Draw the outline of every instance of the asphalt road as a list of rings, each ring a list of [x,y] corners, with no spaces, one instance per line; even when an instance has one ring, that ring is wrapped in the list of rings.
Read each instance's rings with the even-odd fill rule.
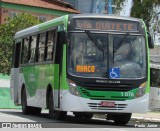
[[[0,127],[4,126],[7,126],[4,124],[8,123],[6,124],[12,123],[12,126],[14,123],[14,128],[18,127],[18,126],[23,128],[27,123],[31,127],[38,126],[36,127],[54,128],[75,128],[82,129],[87,128],[89,131],[89,127],[90,128],[100,131],[98,130],[103,130],[103,131],[107,128],[108,130],[115,131],[130,131],[135,130],[135,126],[140,126],[144,127],[143,125],[147,126],[152,124],[153,126],[153,123],[144,123],[133,121],[129,122],[127,125],[123,126],[115,126],[113,122],[112,121],[108,121],[104,119],[93,119],[89,120],[81,119],[77,119],[73,116],[69,114],[69,116],[68,114],[65,120],[58,121],[60,120],[52,120],[48,118],[48,112],[47,110],[43,110],[41,115],[40,116],[36,116],[26,115],[22,114],[21,110],[20,110],[1,109],[0,110]],[[158,128],[154,128],[155,131]],[[38,125],[33,125],[33,124],[37,124]],[[156,125],[155,123],[154,125]],[[82,131],[81,129],[80,131]]]

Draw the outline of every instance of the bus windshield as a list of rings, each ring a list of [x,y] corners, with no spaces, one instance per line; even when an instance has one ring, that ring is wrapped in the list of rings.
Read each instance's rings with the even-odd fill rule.
[[[68,48],[68,73],[75,76],[80,77],[106,78],[115,79],[119,79],[126,78],[124,79],[141,78],[146,77],[146,53],[145,40],[144,36],[140,35],[135,35],[127,34],[114,34],[98,33],[94,33],[90,32],[94,41],[89,36],[86,32],[73,32],[75,33],[70,33],[70,42]],[[100,50],[96,43],[94,42],[97,42],[103,50]]]

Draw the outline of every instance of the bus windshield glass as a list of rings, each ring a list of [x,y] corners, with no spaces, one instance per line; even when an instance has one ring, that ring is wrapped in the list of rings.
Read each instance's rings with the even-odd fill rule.
[[[68,73],[71,75],[79,77],[83,77],[104,78],[117,79],[130,78],[128,79],[137,78],[141,78],[146,77],[146,52],[145,41],[144,36],[140,35],[122,34],[114,34],[98,33],[94,33],[90,32],[92,36],[92,40],[86,32],[73,32],[75,33],[70,33],[70,42],[68,48]],[[95,44],[95,41],[99,45]]]

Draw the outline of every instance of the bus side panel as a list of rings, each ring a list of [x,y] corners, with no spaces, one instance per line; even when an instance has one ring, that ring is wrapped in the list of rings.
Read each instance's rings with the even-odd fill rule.
[[[43,64],[45,65],[41,65],[35,66],[36,82],[35,80],[36,89],[35,94],[35,98],[37,102],[37,106],[40,107],[46,108],[47,107],[46,102],[46,98],[47,98],[46,94],[47,90],[47,87],[50,86],[53,88],[54,82],[54,75],[55,77],[54,68],[54,64]]]
[[[59,88],[59,64],[55,64],[54,67],[54,87],[52,88],[54,88],[53,92],[54,90],[53,94],[54,93],[53,95],[54,99],[54,107],[57,108],[59,107],[60,91]]]
[[[32,64],[32,66],[27,66],[29,65],[21,67],[22,69],[21,79],[22,78],[24,79],[20,80],[23,82],[19,83],[22,85],[23,83],[25,86],[25,87],[27,94],[27,105],[31,106],[35,105],[35,107],[37,102],[34,100],[36,88],[35,83],[36,79],[35,74],[35,68]]]
[[[35,85],[35,80],[36,82],[35,77],[34,66],[25,66],[27,67],[22,67],[22,71],[24,76],[24,83],[27,90],[27,92],[30,97],[34,97],[36,88]]]
[[[30,106],[46,108],[46,94],[48,85],[51,85],[52,88],[54,84],[54,65],[52,64],[41,64],[43,65],[29,66],[24,68],[23,71],[25,84],[27,91],[27,104]]]
[[[65,45],[63,45],[63,51],[62,64],[63,62],[62,67],[62,74],[60,78],[60,91],[61,89],[60,95],[61,97],[60,102],[60,106],[61,110],[66,111],[64,107],[67,103],[64,103],[67,101],[64,101],[64,99],[65,95],[69,93],[70,95],[69,91],[69,87],[66,75],[66,70],[67,66],[66,63],[67,59],[66,52],[67,54],[66,49],[67,51],[67,46]],[[76,100],[74,99],[71,100],[73,101],[68,101],[72,103],[72,102]],[[69,109],[68,111],[70,111]]]

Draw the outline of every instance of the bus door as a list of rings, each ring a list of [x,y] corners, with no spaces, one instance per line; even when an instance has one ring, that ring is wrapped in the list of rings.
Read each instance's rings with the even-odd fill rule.
[[[63,52],[63,48],[64,38],[63,40],[64,36],[64,31],[60,31],[62,32],[58,32],[57,35],[57,39],[55,51],[55,60],[54,62],[56,66],[55,67],[55,74],[56,72],[55,76],[56,76],[54,81],[56,81],[54,85],[56,85],[54,88],[54,104],[55,108],[59,108],[60,106],[60,99],[61,83],[60,79],[62,76],[62,65],[63,67],[62,63],[63,64],[62,60]],[[58,67],[58,72],[56,71],[57,69]]]
[[[11,97],[15,104],[18,104],[18,94],[19,78],[19,70],[20,56],[21,42],[17,42],[19,43],[15,43],[14,46],[14,52],[12,60],[12,65],[10,79]]]

